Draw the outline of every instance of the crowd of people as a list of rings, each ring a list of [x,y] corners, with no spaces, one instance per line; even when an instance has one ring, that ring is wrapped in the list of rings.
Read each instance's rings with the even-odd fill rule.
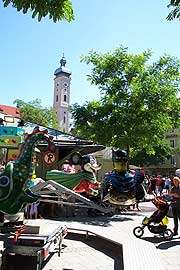
[[[146,176],[146,183],[147,193],[150,194],[157,196],[162,196],[160,195],[166,194],[168,195],[172,185],[173,185],[173,176],[169,176],[163,177],[160,175],[154,176],[156,175],[152,175],[150,176]]]

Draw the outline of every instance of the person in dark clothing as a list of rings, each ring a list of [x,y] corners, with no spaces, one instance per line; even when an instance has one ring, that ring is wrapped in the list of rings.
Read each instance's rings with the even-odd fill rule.
[[[160,196],[162,196],[163,192],[163,190],[165,187],[165,178],[163,177],[162,176],[161,181],[160,187],[161,186],[160,192]]]
[[[173,183],[174,185],[169,193],[169,197],[170,195],[173,199],[172,206],[172,210],[174,221],[174,235],[178,235],[178,218],[180,221],[180,178],[176,176],[174,177],[173,178]]]
[[[150,179],[150,186],[151,194],[156,195],[156,178],[153,176],[151,176]]]

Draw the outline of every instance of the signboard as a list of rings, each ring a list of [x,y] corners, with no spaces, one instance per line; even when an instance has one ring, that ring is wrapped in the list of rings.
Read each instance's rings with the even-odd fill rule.
[[[43,162],[47,165],[53,165],[56,161],[56,157],[55,153],[53,153],[49,151],[48,151],[44,153],[43,156]]]
[[[18,147],[21,142],[21,137],[17,136],[1,136],[0,134],[0,147],[7,147],[18,148]]]
[[[0,126],[0,135],[7,136],[16,136],[17,134],[17,127],[2,126]]]
[[[8,149],[7,156],[7,162],[11,161],[15,161],[17,158],[19,151],[19,149]]]

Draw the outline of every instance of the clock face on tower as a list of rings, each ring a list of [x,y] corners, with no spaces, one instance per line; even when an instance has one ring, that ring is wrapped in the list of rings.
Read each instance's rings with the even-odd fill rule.
[[[63,85],[63,87],[68,87],[68,83],[66,82],[64,82]]]

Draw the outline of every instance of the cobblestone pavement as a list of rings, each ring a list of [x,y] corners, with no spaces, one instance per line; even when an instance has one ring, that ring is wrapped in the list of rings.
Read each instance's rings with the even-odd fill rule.
[[[135,210],[128,211],[111,217],[107,216],[92,217],[82,216],[78,216],[71,218],[60,218],[67,226],[69,228],[88,230],[113,240],[122,244],[123,248],[124,270],[148,270],[152,269],[161,270],[171,270],[180,269],[180,240],[179,236],[175,237],[170,241],[166,241],[162,238],[149,232],[149,230],[145,227],[144,234],[140,240],[133,235],[133,229],[140,224],[144,216],[149,216],[156,210],[152,202],[142,202],[140,205],[142,212]],[[64,249],[60,258],[55,253],[42,270],[102,270],[104,269],[109,270],[115,269],[113,259],[101,252],[93,248],[88,246],[80,241],[73,241],[68,239],[64,239]],[[173,220],[171,217],[169,220],[168,228],[173,229]],[[180,227],[179,229],[179,235],[180,233]]]

